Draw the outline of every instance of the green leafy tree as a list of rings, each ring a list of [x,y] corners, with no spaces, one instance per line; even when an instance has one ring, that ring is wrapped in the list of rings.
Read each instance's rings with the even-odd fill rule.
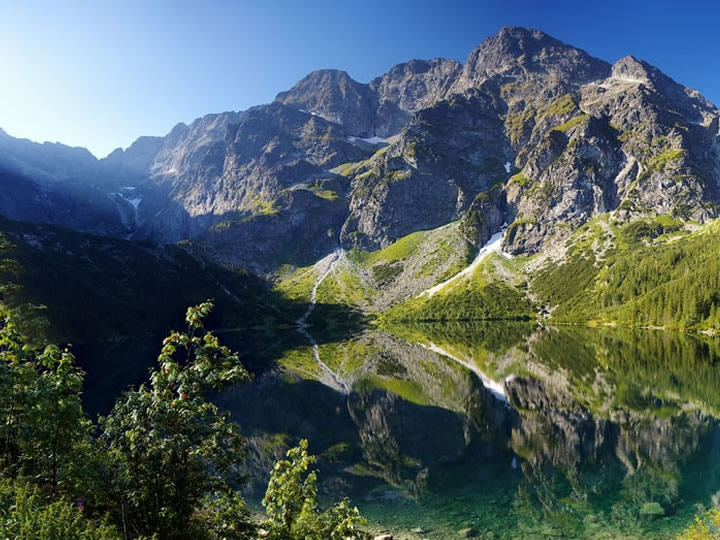
[[[314,456],[308,455],[308,440],[302,440],[297,447],[291,449],[287,452],[286,459],[278,461],[272,470],[266,494],[263,501],[268,517],[265,525],[270,540],[343,540],[351,537],[358,540],[370,537],[359,528],[365,523],[356,507],[351,507],[348,500],[344,500],[325,511],[320,511],[317,496],[317,472],[308,470],[316,461]]]
[[[46,490],[50,499],[54,498],[62,488],[73,491],[81,481],[82,460],[77,455],[90,444],[92,425],[83,412],[81,400],[83,373],[74,364],[74,357],[67,349],[61,350],[55,346],[48,346],[41,351],[27,345],[7,313],[0,308],[0,464],[5,475],[29,477]]]
[[[206,400],[206,393],[226,384],[249,380],[249,376],[237,357],[211,333],[202,331],[202,321],[212,309],[212,304],[207,302],[187,310],[188,332],[173,332],[164,342],[156,370],[151,371],[149,384],[128,392],[119,400],[108,417],[101,419],[101,440],[106,444],[109,457],[110,490],[115,499],[110,509],[128,536],[157,534],[161,538],[201,538],[215,531],[222,537],[245,538],[253,530],[240,496],[233,488],[241,479],[233,471],[233,466],[244,457],[244,442],[236,425],[213,404]]]
[[[187,332],[174,332],[164,341],[157,368],[150,371],[150,383],[123,394],[107,418],[101,418],[99,439],[91,437],[95,426],[86,418],[81,403],[83,372],[74,366],[73,354],[52,345],[41,349],[30,345],[0,304],[0,538],[76,539],[83,538],[103,540],[129,538],[256,539],[257,528],[236,488],[241,481],[235,466],[245,457],[245,445],[237,426],[206,398],[210,391],[250,378],[236,356],[201,325],[213,306],[209,302],[187,309]],[[274,469],[267,498],[272,538],[319,540],[367,537],[357,528],[363,521],[346,500],[321,513],[317,506],[316,472],[305,475],[315,458],[308,455],[305,441]]]

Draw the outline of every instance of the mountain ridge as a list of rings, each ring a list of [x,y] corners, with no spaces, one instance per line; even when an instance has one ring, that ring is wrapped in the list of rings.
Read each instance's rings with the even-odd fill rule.
[[[108,226],[86,232],[161,242],[189,239],[202,244],[220,260],[272,272],[281,264],[307,264],[338,248],[378,249],[416,231],[432,229],[473,214],[476,237],[469,240],[479,247],[507,221],[510,225],[504,248],[513,254],[531,254],[559,242],[593,216],[610,210],[626,221],[663,212],[703,222],[718,215],[720,166],[718,109],[695,91],[682,86],[646,62],[627,56],[612,65],[534,29],[506,26],[470,52],[465,63],[444,59],[407,61],[366,83],[358,83],[342,70],[317,70],[268,103],[242,111],[208,114],[188,124],[179,123],[164,137],[141,137],[125,150],[119,149],[73,174],[58,172],[51,155],[35,169],[18,167],[32,181],[49,176],[57,185],[86,184],[108,209]],[[484,195],[500,184],[500,192],[488,199]],[[82,230],[79,223],[54,223]]]

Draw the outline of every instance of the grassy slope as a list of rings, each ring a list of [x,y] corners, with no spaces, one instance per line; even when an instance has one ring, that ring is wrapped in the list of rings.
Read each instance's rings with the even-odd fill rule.
[[[474,257],[475,248],[465,241],[457,222],[437,229],[412,233],[398,240],[386,248],[370,252],[354,250],[347,253],[345,258],[337,264],[334,271],[326,277],[317,289],[317,303],[328,305],[342,305],[368,313],[381,311],[389,306],[445,280],[465,268]],[[274,290],[298,302],[308,302],[311,290],[320,273],[315,266],[294,269],[284,268],[279,272],[280,279]]]
[[[471,275],[452,282],[432,296],[423,295],[414,297],[403,303],[393,307],[384,314],[385,320],[408,321],[449,321],[506,320],[529,319],[534,316],[533,306],[519,287],[521,284],[512,268],[514,262],[505,260],[497,255],[490,255]]]
[[[328,304],[343,304],[368,312],[380,313],[387,320],[429,321],[511,319],[534,318],[534,303],[546,306],[556,322],[575,322],[616,323],[629,326],[659,326],[671,328],[720,330],[720,260],[716,255],[720,250],[720,222],[701,226],[683,223],[668,216],[643,219],[627,224],[617,223],[608,213],[592,219],[572,235],[558,257],[539,255],[530,266],[528,258],[518,257],[509,260],[492,254],[472,276],[455,282],[431,297],[417,295],[422,291],[458,272],[470,262],[474,253],[459,236],[456,224],[408,235],[384,249],[371,252],[349,252],[345,262],[318,288],[318,300]],[[311,267],[296,270],[278,286],[278,290],[299,302],[306,301],[317,273]]]
[[[386,248],[370,252],[353,251],[350,256],[357,265],[364,269],[369,270],[376,282],[380,284],[390,281],[396,275],[409,280],[423,281],[430,286],[443,281],[456,274],[473,260],[476,249],[462,238],[459,222],[455,222],[437,229],[412,233],[398,240]]]

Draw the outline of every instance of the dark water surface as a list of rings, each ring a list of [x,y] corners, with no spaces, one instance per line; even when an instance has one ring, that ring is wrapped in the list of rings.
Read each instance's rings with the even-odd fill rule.
[[[350,339],[319,338],[316,348],[295,331],[272,337],[237,333],[221,335],[225,343],[245,351],[244,360],[259,375],[253,383],[228,389],[215,400],[231,411],[249,438],[251,451],[245,467],[249,480],[244,493],[252,505],[260,501],[272,462],[300,438],[309,438],[312,451],[319,456],[321,491],[327,499],[348,495],[370,520],[396,530],[424,529],[422,533],[401,535],[416,538],[457,538],[461,529],[472,527],[484,538],[666,538],[682,529],[699,509],[720,503],[720,339],[676,333],[578,328],[537,328],[525,324],[426,325],[365,332]],[[123,385],[143,379],[161,339],[138,343],[132,356],[105,351],[102,371],[96,362],[83,361],[88,372],[88,402],[92,410],[106,410]]]

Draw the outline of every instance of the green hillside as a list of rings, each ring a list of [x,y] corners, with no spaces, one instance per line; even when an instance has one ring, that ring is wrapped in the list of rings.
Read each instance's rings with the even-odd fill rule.
[[[619,225],[606,216],[602,216],[582,227],[569,241],[567,254],[562,261],[547,263],[532,280],[532,291],[540,301],[553,307],[552,318],[557,321],[617,323],[630,326],[646,326],[688,329],[720,329],[720,258],[720,226],[716,221],[701,227],[682,227],[681,223],[665,216]]]
[[[296,304],[269,290],[263,281],[243,270],[225,268],[209,263],[178,246],[161,246],[149,243],[135,243],[83,234],[49,226],[28,225],[0,219],[3,299],[27,326],[33,324],[35,332],[26,332],[36,338],[39,328],[44,327],[44,337],[53,341],[81,341],[164,332],[180,322],[178,315],[188,305],[213,298],[223,319],[214,322],[224,327],[237,326],[275,325],[295,320],[291,318],[305,309],[304,305]]]

